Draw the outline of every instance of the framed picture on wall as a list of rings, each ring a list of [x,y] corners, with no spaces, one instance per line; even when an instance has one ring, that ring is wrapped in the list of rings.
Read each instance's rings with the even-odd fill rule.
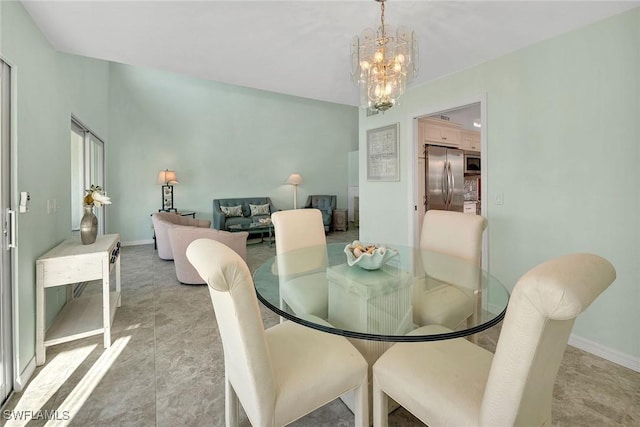
[[[367,131],[367,181],[399,181],[400,177],[399,170],[399,146],[398,135],[399,123]]]

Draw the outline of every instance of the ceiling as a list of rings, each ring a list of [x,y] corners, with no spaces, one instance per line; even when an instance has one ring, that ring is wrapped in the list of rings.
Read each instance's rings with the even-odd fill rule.
[[[352,105],[359,104],[358,93],[350,78],[350,45],[353,37],[367,27],[375,28],[379,22],[379,4],[371,0],[345,1],[127,1],[21,1],[55,50],[122,63],[171,71],[206,79],[303,97]],[[639,6],[640,1],[466,1],[416,1],[388,0],[386,4],[386,23],[415,29],[420,45],[419,74],[409,87],[424,83],[517,50],[523,47]]]

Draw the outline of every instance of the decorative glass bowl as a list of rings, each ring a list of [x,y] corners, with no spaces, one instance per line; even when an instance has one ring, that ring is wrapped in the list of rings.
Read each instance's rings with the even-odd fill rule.
[[[349,266],[357,266],[366,270],[375,270],[380,269],[381,266],[394,256],[398,255],[398,251],[384,246],[370,245],[365,245],[356,240],[351,244],[346,246],[344,250],[347,258],[347,262]]]

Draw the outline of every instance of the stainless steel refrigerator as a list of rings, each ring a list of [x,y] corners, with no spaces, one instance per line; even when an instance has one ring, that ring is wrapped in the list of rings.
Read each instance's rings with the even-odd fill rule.
[[[425,187],[426,191],[425,204],[426,210],[435,209],[440,210],[463,211],[464,198],[464,154],[462,150],[430,145],[425,145]]]

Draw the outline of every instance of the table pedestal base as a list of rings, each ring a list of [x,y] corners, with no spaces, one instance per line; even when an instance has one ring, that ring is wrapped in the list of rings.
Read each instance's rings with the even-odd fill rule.
[[[369,424],[373,424],[373,378],[372,369],[373,365],[384,352],[395,343],[391,342],[371,341],[360,339],[349,338],[349,340],[361,353],[369,365],[368,375],[369,411]],[[349,392],[340,397],[340,398],[351,411],[354,412],[354,392]],[[400,406],[398,403],[391,399],[388,400],[388,412],[391,413]]]

